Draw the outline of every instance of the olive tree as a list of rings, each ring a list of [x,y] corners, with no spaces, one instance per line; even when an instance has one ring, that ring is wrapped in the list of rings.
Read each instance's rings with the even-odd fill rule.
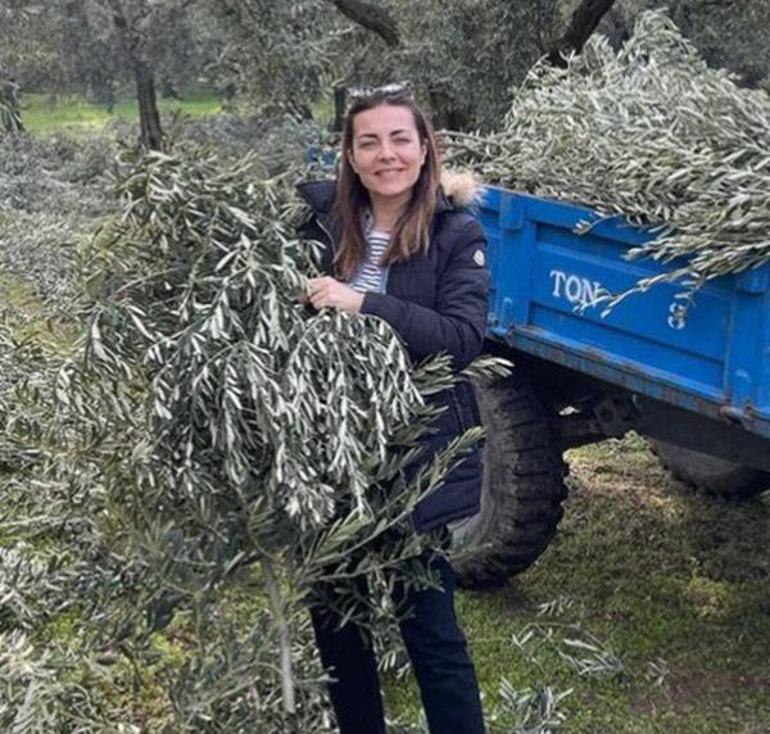
[[[322,0],[289,0],[278,4],[264,0],[225,0],[203,4],[204,12],[217,19],[220,50],[218,57],[211,66],[211,72],[219,87],[228,91],[230,97],[241,96],[245,106],[264,115],[287,113],[298,120],[313,118],[312,105],[320,99],[325,88],[331,84],[333,60],[341,51],[341,38],[348,30]]]
[[[709,0],[671,0],[667,2],[656,0],[618,0],[616,20],[628,29],[641,11],[666,7],[684,35],[690,39],[712,66],[723,67],[737,74],[744,85],[755,87],[770,77],[770,5],[762,0],[746,0],[740,3]]]
[[[422,100],[426,100],[437,126],[458,129],[496,126],[505,112],[511,87],[519,83],[538,58],[547,54],[557,62],[565,51],[579,50],[615,0],[568,2],[561,0],[540,0],[530,4],[512,3],[501,0],[477,0],[451,4],[429,1],[418,4],[394,1],[387,5],[388,15],[383,18],[383,9],[364,3],[345,3],[327,0],[358,25],[346,38],[346,53],[339,58],[337,76],[352,84],[361,82],[376,83],[394,79],[410,79]]]
[[[44,4],[32,5],[11,0],[7,7],[0,7],[4,24],[0,24],[5,65],[15,69],[18,78],[24,86],[37,88],[53,94],[63,91],[85,92],[97,101],[110,106],[115,102],[116,87],[125,83],[133,86],[138,104],[142,144],[155,150],[163,145],[163,135],[156,100],[156,86],[158,78],[165,94],[175,94],[179,85],[202,73],[215,56],[211,44],[217,42],[211,29],[216,27],[217,15],[202,15],[193,0],[109,0],[103,3],[92,0],[53,0]]]
[[[350,614],[357,590],[350,577],[366,573],[372,578],[371,624],[382,618],[384,590],[393,583],[436,583],[413,559],[434,540],[411,531],[410,513],[418,499],[436,488],[445,474],[480,435],[478,428],[460,437],[419,470],[415,465],[422,429],[436,414],[425,399],[454,382],[446,357],[412,366],[400,341],[385,323],[374,318],[308,310],[297,298],[314,267],[316,246],[297,238],[294,229],[304,215],[286,176],[265,180],[263,164],[253,156],[227,162],[198,150],[126,154],[118,187],[122,209],[83,250],[82,340],[60,369],[49,359],[28,382],[26,402],[9,400],[4,415],[9,454],[19,463],[12,488],[0,498],[0,533],[14,541],[5,565],[26,569],[3,595],[14,604],[0,619],[0,636],[15,655],[0,658],[0,673],[9,686],[0,693],[0,722],[30,721],[20,732],[73,731],[78,717],[89,723],[81,731],[100,732],[131,721],[131,712],[104,690],[160,687],[161,705],[151,726],[158,731],[328,731],[332,723],[323,701],[323,675],[308,632],[307,605],[322,601]],[[40,633],[68,610],[67,638]],[[67,671],[57,688],[46,671]],[[37,702],[23,714],[24,696]]]

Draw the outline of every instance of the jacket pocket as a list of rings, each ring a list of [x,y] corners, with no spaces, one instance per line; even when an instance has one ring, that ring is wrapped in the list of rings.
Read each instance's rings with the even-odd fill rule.
[[[458,392],[457,386],[451,391],[450,396],[449,405],[454,414],[454,419],[457,429],[458,435],[466,431],[469,427]]]
[[[436,396],[433,401],[435,406],[443,408],[433,422],[432,426],[434,440],[438,443],[446,443],[453,439],[463,431],[462,409],[458,401],[454,389],[449,389]]]

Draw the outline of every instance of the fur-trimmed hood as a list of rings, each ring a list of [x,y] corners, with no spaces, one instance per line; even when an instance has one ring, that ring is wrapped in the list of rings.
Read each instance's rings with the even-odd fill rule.
[[[444,169],[441,174],[440,183],[444,194],[454,207],[476,209],[479,205],[483,195],[483,184],[479,176],[473,172]]]

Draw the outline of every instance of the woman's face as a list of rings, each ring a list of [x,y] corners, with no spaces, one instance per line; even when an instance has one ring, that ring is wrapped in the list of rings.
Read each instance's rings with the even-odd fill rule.
[[[426,145],[420,140],[411,109],[402,106],[384,104],[356,114],[353,120],[353,134],[352,147],[348,154],[349,161],[360,178],[363,185],[369,192],[373,205],[380,201],[408,201],[413,187],[418,179],[426,154]]]

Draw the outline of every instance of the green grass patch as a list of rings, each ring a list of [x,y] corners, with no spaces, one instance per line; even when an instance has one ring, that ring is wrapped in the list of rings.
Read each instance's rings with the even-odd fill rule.
[[[32,344],[53,354],[63,356],[71,352],[79,335],[76,325],[71,322],[52,316],[41,299],[35,294],[33,284],[4,272],[0,272],[0,316],[6,326],[10,328],[15,340],[22,344]]]
[[[555,692],[573,690],[559,707],[566,715],[565,731],[577,734],[766,734],[770,729],[770,677],[767,662],[770,638],[770,502],[768,494],[738,506],[700,496],[669,478],[638,436],[611,441],[570,452],[570,494],[558,537],[534,567],[496,592],[458,594],[458,609],[473,653],[487,710],[497,704],[500,679],[506,677],[516,689],[547,686]],[[421,708],[415,684],[411,678],[401,682],[387,680],[386,688],[389,711],[414,718]],[[600,653],[567,645],[572,638],[590,642],[606,657],[594,672],[579,673],[573,658],[597,662]],[[540,605],[556,601],[557,614],[540,613]],[[535,638],[523,646],[517,644],[529,629]],[[618,668],[607,664],[614,654]]]
[[[321,125],[328,126],[334,119],[335,109],[334,100],[331,95],[325,95],[310,105],[313,116]]]
[[[138,110],[136,100],[129,98],[119,100],[112,111],[88,101],[82,97],[74,95],[61,96],[52,104],[48,95],[42,94],[30,93],[24,95],[22,102],[23,108],[23,121],[26,129],[33,134],[47,134],[64,131],[72,133],[83,132],[102,128],[111,121],[120,119],[130,121],[138,121]],[[166,99],[158,99],[158,106],[161,114],[169,114],[178,112],[195,117],[210,115],[221,111],[221,103],[217,97],[202,91],[184,95],[182,100]]]

